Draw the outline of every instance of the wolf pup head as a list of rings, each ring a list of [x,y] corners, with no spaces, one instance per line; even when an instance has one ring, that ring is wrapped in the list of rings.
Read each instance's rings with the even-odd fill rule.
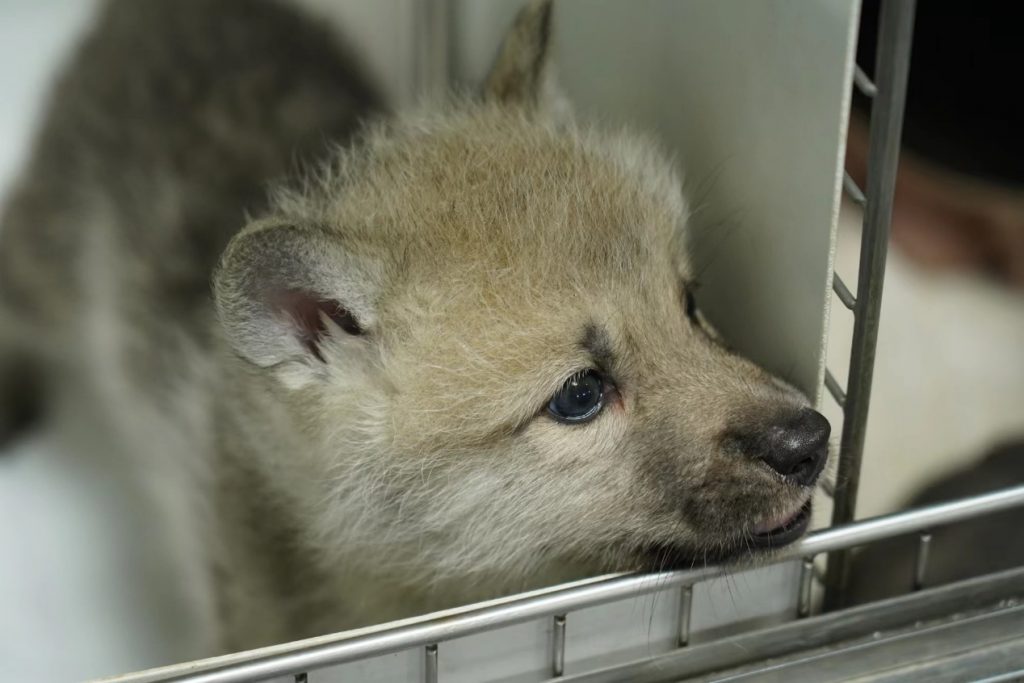
[[[573,123],[559,103],[548,66],[551,2],[533,2],[518,16],[478,100],[378,124],[298,189],[277,191],[273,209],[234,238],[216,275],[217,304],[227,339],[282,425],[261,458],[289,492],[327,561],[424,581],[521,587],[572,566],[576,570],[657,568],[789,543],[806,529],[810,495],[827,458],[828,424],[799,392],[728,349],[704,320],[694,299],[692,272],[684,250],[687,208],[675,170],[651,143],[622,131],[609,134]]]

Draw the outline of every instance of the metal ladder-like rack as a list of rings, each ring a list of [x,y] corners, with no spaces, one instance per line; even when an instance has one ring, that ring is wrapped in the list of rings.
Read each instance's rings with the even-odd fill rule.
[[[843,186],[847,196],[864,209],[857,291],[855,297],[837,273],[833,273],[833,288],[840,301],[853,313],[854,323],[849,374],[845,393],[830,371],[826,370],[825,386],[843,411],[843,425],[834,497],[832,527],[854,521],[869,407],[892,209],[898,163],[911,48],[915,0],[889,0],[881,4],[874,82],[857,66],[853,80],[858,90],[872,101],[866,191],[862,191],[848,174],[844,174]],[[843,605],[843,594],[849,580],[850,562],[849,550],[841,550],[830,556],[826,577],[826,610]],[[921,535],[922,557],[925,562],[929,535]]]

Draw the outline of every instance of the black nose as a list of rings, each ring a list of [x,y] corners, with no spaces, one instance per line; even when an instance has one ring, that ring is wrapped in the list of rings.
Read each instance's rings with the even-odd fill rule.
[[[826,418],[816,411],[807,408],[746,433],[738,439],[744,455],[763,462],[794,483],[805,486],[813,484],[823,468],[827,459],[830,425]]]

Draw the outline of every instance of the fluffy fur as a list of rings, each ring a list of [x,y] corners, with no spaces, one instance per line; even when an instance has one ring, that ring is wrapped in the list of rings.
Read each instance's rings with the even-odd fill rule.
[[[211,651],[247,647],[403,616],[600,570],[638,568],[741,554],[755,525],[798,509],[811,493],[739,451],[735,436],[807,405],[804,396],[727,349],[702,320],[684,314],[690,270],[683,251],[686,209],[676,172],[654,145],[634,135],[581,128],[554,101],[547,61],[551,3],[532,2],[513,27],[480,100],[453,101],[440,110],[389,117],[330,35],[270,0],[113,0],[55,90],[33,159],[7,209],[0,238],[0,314],[19,332],[0,349],[3,358],[26,357],[52,381],[82,381],[94,388],[129,450],[167,473],[166,485],[185,497],[168,507],[191,524],[177,527],[180,540],[202,559],[215,610]],[[562,425],[545,414],[548,400],[570,376],[597,368],[611,381],[602,415],[587,424]]]

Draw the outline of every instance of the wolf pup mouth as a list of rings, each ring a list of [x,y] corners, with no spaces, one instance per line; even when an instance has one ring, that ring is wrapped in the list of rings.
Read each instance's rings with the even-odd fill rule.
[[[768,519],[755,527],[750,538],[752,547],[763,548],[779,548],[792,543],[802,537],[809,525],[811,516],[812,503],[809,499],[796,512],[781,516]]]

